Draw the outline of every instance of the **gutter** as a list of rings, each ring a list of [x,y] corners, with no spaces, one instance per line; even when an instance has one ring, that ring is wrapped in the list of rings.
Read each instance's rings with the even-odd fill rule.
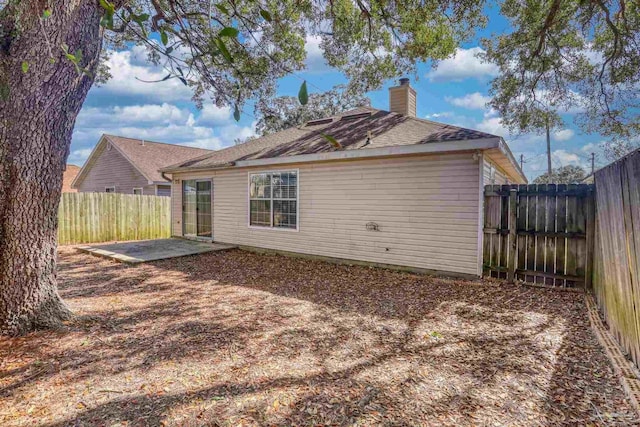
[[[501,144],[505,144],[499,136],[494,138],[487,138],[455,141],[437,142],[409,145],[334,151],[322,153],[306,154],[293,156],[246,160],[241,160],[217,165],[189,168],[171,167],[160,169],[160,173],[174,173],[223,169],[234,167],[245,167],[314,162],[359,159],[421,154],[432,154],[484,150],[497,148],[502,150]],[[511,154],[510,160],[514,159]]]

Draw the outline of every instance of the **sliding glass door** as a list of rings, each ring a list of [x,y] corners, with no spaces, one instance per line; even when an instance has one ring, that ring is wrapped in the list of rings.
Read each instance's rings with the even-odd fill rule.
[[[211,186],[211,180],[184,180],[182,189],[183,193],[183,235],[186,237],[193,237],[205,239],[212,239],[212,233]]]

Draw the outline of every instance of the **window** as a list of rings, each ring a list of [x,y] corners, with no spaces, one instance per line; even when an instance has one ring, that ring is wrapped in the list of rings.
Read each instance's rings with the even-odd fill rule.
[[[298,200],[298,171],[285,171],[283,172],[270,172],[254,174],[250,174],[249,193],[249,225],[253,226],[297,230]]]
[[[105,192],[108,193],[115,193],[115,187],[113,186],[111,187],[105,187]]]
[[[143,189],[141,188],[133,188],[133,194],[136,195],[142,195],[143,193]]]

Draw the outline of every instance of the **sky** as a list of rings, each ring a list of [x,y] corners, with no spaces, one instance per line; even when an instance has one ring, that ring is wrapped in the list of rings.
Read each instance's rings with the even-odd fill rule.
[[[91,89],[76,122],[68,163],[82,165],[103,133],[217,150],[232,145],[236,139],[254,135],[255,118],[252,105],[245,106],[239,122],[234,121],[231,109],[205,104],[202,110],[197,109],[191,100],[192,92],[177,79],[156,83],[145,83],[140,80],[159,80],[166,74],[162,69],[148,64],[143,47],[134,47],[112,53],[108,63],[112,77],[106,84]],[[546,171],[546,144],[544,135],[529,134],[512,136],[501,123],[500,117],[486,107],[490,80],[498,74],[495,66],[483,62],[475,56],[481,49],[478,39],[508,30],[509,25],[497,12],[491,11],[487,28],[479,32],[475,40],[459,48],[453,57],[442,62],[435,68],[426,63],[418,63],[416,75],[407,76],[417,93],[417,117],[479,130],[504,137],[517,159],[524,155],[524,172],[530,180]],[[607,163],[598,147],[604,138],[596,134],[584,135],[574,123],[574,114],[564,115],[566,127],[552,134],[552,166],[579,165],[590,171],[590,152],[596,152],[596,167]],[[319,45],[320,39],[309,36],[306,43],[307,57],[305,71],[280,79],[277,94],[296,96],[303,79],[307,81],[310,93],[325,91],[345,81],[344,75],[326,65]],[[367,93],[374,108],[388,110],[388,88],[396,85],[397,81],[388,81],[382,89]]]

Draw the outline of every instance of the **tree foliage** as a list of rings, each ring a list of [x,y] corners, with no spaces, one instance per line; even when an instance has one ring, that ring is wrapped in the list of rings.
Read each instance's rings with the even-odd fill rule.
[[[586,172],[582,167],[573,165],[569,165],[554,169],[553,168],[551,175],[546,173],[537,177],[533,182],[535,184],[545,184],[549,183],[560,184],[576,184],[581,182],[586,176]]]
[[[220,1],[184,0],[98,0],[104,12],[101,24],[105,30],[105,53],[139,43],[147,48],[149,62],[165,66],[167,73],[164,79],[178,79],[193,89],[194,99],[200,105],[208,98],[218,105],[242,106],[247,99],[267,99],[274,96],[276,79],[305,68],[305,40],[311,36],[319,37],[327,64],[345,73],[359,93],[377,88],[387,79],[414,72],[416,61],[444,59],[452,54],[457,46],[487,22],[482,11],[484,3],[463,0],[433,1],[386,1],[335,0],[328,2],[312,0],[224,0]],[[9,0],[0,13],[11,13],[21,9],[20,2]],[[43,16],[57,13],[55,3],[49,0],[40,12]],[[75,56],[83,46],[70,46],[67,59],[81,63]],[[58,60],[60,46],[52,46],[46,60]],[[103,67],[97,78],[103,82],[110,75]],[[15,14],[15,28],[19,27],[20,14]],[[301,87],[300,101],[304,101],[306,89]],[[47,35],[44,30],[41,37],[46,41]],[[19,31],[11,35],[19,38]]]
[[[256,131],[263,136],[295,126],[301,125],[308,121],[332,116],[345,111],[370,104],[370,100],[364,95],[350,91],[342,84],[326,92],[320,93],[314,93],[310,95],[306,104],[302,105],[296,97],[284,96],[260,101],[255,107],[259,118],[256,125]]]
[[[598,132],[613,140],[624,141],[640,133],[640,117],[637,112],[640,105],[640,2],[624,0],[603,1],[599,0],[563,1],[559,0],[541,1],[504,0],[499,10],[509,21],[514,30],[509,33],[494,35],[482,41],[487,53],[484,58],[500,66],[500,74],[492,83],[492,106],[502,115],[504,123],[513,131],[542,131],[548,122],[552,128],[562,125],[562,113],[577,113],[577,123],[587,132]]]

